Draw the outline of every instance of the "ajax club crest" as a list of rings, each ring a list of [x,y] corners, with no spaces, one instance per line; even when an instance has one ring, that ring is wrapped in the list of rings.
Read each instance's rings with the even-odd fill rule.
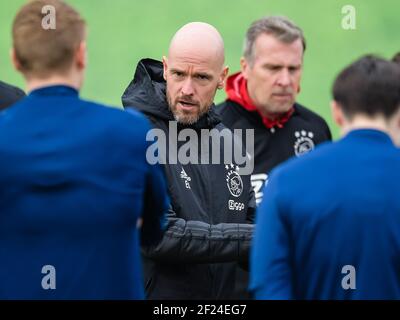
[[[225,165],[226,170],[228,170],[226,177],[227,186],[232,196],[237,197],[238,197],[242,194],[243,190],[243,183],[241,178],[238,172],[239,168],[239,167],[232,164],[228,165]]]
[[[315,146],[315,145],[312,139],[313,139],[314,135],[311,131],[309,132],[304,131],[306,130],[302,130],[300,131],[296,131],[294,135],[295,135],[296,139],[294,146],[295,156],[300,156],[313,150]]]

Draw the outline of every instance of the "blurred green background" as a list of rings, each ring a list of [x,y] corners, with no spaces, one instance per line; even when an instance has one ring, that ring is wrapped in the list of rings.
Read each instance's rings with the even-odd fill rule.
[[[304,29],[308,46],[306,54],[300,95],[298,101],[322,115],[328,122],[336,139],[339,131],[331,120],[329,106],[331,84],[338,71],[353,60],[365,53],[375,53],[388,58],[400,49],[400,0],[394,0],[230,0],[99,0],[66,0],[81,12],[89,26],[88,46],[89,50],[89,64],[81,96],[87,99],[94,100],[121,107],[120,96],[132,78],[137,61],[144,57],[159,59],[167,53],[169,41],[178,28],[189,21],[203,21],[213,24],[221,33],[225,41],[226,59],[232,73],[238,70],[244,34],[251,22],[265,15],[286,15]],[[11,26],[13,18],[18,9],[27,0],[0,0],[0,79],[23,88],[24,84],[22,77],[13,70],[9,58],[9,49],[11,45]],[[356,30],[346,30],[342,29],[342,8],[346,5],[353,5],[356,11]],[[221,90],[216,97],[216,103],[223,101],[225,94]]]

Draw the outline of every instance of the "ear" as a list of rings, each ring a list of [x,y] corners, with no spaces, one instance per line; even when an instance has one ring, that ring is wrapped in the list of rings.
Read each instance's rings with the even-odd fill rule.
[[[345,124],[345,120],[346,120],[341,107],[335,100],[332,100],[331,103],[331,110],[333,119],[338,126],[342,128]]]
[[[165,81],[166,79],[166,78],[168,67],[168,58],[165,56],[162,57],[163,69],[163,77]]]
[[[20,72],[22,72],[21,69],[21,64],[18,59],[14,48],[11,48],[10,51],[10,56],[12,63],[12,64],[15,69],[16,70]]]
[[[400,116],[397,121],[397,124],[400,129]]]
[[[398,109],[393,116],[394,121],[393,119],[393,121],[395,126],[399,131],[400,129],[400,105]],[[399,138],[400,140],[400,135]]]
[[[248,76],[250,66],[246,59],[243,57],[242,56],[240,60],[241,72],[246,80],[248,80],[249,74]]]
[[[86,41],[82,41],[79,45],[75,56],[76,60],[76,64],[79,70],[82,70],[86,68],[87,62],[87,48]]]
[[[227,66],[226,65],[221,73],[218,85],[218,89],[223,89],[225,85],[225,81],[228,75],[229,71],[229,67]]]

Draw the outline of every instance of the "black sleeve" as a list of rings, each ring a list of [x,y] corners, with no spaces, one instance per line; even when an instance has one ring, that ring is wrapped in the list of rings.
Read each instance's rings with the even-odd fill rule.
[[[248,206],[247,207],[246,223],[254,224],[255,222],[256,202],[255,192],[253,186],[250,187]]]
[[[328,138],[328,141],[332,141],[332,135],[329,127],[327,123],[325,121],[326,130],[326,134]]]
[[[157,245],[141,247],[143,254],[147,257],[160,262],[177,263],[214,263],[239,261],[247,258],[253,234],[254,225],[250,224],[224,223],[213,225],[204,222],[191,220],[187,221],[177,217],[175,212],[170,208],[167,217],[167,224],[166,231],[161,242]]]
[[[250,188],[248,205],[247,210],[246,222],[253,224],[255,223],[256,205],[256,201],[254,189],[252,186]],[[243,269],[247,271],[249,270],[249,260],[250,256],[248,251],[247,254],[242,255],[238,262],[238,265]]]
[[[4,109],[10,106],[18,101],[24,97],[25,97],[25,92],[20,89],[16,87],[0,81],[0,110]]]

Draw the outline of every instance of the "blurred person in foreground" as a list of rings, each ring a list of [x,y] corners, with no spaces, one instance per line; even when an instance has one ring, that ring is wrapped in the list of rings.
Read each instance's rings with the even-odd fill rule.
[[[374,56],[365,56],[345,68],[337,77],[333,86],[332,112],[334,120],[341,128],[343,137],[339,141],[323,145],[313,152],[300,158],[291,160],[273,170],[270,181],[264,190],[265,195],[257,213],[256,233],[251,258],[251,273],[250,288],[256,299],[400,299],[400,293],[400,213],[400,150],[396,147],[400,142],[400,65]]]
[[[14,19],[12,31],[13,39],[12,58],[15,68],[23,74],[27,84],[28,96],[0,114],[0,201],[1,205],[0,224],[0,299],[140,299],[144,297],[139,243],[150,245],[162,237],[163,214],[169,204],[161,168],[148,165],[145,154],[148,146],[145,137],[150,127],[147,119],[137,112],[129,113],[78,98],[86,66],[85,23],[78,12],[64,2],[57,0],[38,0],[29,2],[21,8]],[[56,29],[42,28],[42,7],[51,5],[56,13]],[[141,235],[136,227],[142,222]]]

